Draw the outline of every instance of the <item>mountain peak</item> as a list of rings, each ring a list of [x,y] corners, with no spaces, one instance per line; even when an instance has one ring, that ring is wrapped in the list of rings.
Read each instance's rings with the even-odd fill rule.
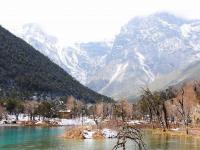
[[[168,12],[159,12],[157,13],[156,13],[152,15],[148,16],[151,17],[153,17],[159,19],[157,18],[167,21],[169,23],[179,25],[181,25],[185,23],[188,23],[190,20],[183,18]]]
[[[43,30],[42,28],[39,24],[33,23],[29,23],[24,25],[23,26],[22,28],[24,32],[41,32],[42,34]]]
[[[176,25],[179,26],[185,23],[189,23],[190,22],[194,20],[192,20],[186,19],[175,15],[171,13],[165,12],[159,12],[157,13],[156,13],[146,16],[135,17],[129,21],[127,25],[132,26],[138,26],[136,27],[143,25],[141,26],[147,25],[158,22],[160,23],[165,22],[172,25]]]
[[[26,41],[29,41],[29,39],[27,38],[31,37],[30,38],[34,37],[34,39],[36,39],[41,42],[50,43],[48,42],[56,44],[57,42],[58,44],[58,40],[57,38],[46,33],[42,27],[38,24],[34,23],[30,23],[23,25],[23,26],[20,32],[19,33],[20,36],[25,37],[26,37]]]

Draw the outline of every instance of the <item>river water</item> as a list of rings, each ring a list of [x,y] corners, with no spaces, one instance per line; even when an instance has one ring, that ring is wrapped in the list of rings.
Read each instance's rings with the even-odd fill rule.
[[[41,128],[43,127],[0,127],[0,150],[85,150],[111,150],[113,146],[116,142],[116,139],[96,140],[89,139],[83,140],[68,140],[57,137],[63,133],[66,127]],[[149,132],[144,132],[144,140],[147,145],[147,148],[151,150],[200,150],[200,140],[193,138],[186,138],[174,137],[168,136],[154,135]],[[128,150],[136,149],[133,143],[129,142],[127,145]]]

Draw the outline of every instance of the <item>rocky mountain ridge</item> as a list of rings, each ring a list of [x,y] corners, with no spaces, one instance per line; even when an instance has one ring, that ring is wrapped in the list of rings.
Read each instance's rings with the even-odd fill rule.
[[[176,71],[180,71],[187,67],[187,66],[200,60],[200,20],[190,20],[178,17],[168,13],[157,13],[148,16],[140,17],[135,17],[122,27],[120,32],[112,42],[99,42],[79,43],[72,46],[62,47],[57,46],[56,38],[52,37],[47,34],[45,34],[41,31],[36,34],[37,28],[32,25],[26,25],[19,35],[25,40],[49,58],[82,83],[96,91],[117,98],[128,97],[128,98],[137,96],[141,87],[149,85],[157,81],[162,77],[171,74]]]

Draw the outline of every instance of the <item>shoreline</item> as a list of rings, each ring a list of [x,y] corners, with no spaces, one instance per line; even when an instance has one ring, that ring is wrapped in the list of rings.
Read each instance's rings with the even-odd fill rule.
[[[146,123],[142,123],[140,124],[131,124],[136,128],[141,129],[143,131],[148,131],[152,133],[152,134],[159,135],[179,136],[196,137],[200,138],[200,127],[192,127],[188,128],[189,130],[189,134],[186,134],[186,132],[184,128],[174,128],[168,129],[165,131],[162,130],[164,129],[157,127],[158,128],[154,128],[150,127],[153,125]],[[26,122],[22,122],[24,123],[8,124],[0,124],[0,127],[73,127],[93,126],[95,125],[84,124],[86,125],[73,124],[69,125],[53,124],[50,123],[50,124],[46,122],[47,123],[35,124],[26,124]],[[120,126],[120,123],[118,127],[113,128],[113,125],[111,128],[108,124],[104,124],[106,125],[102,127],[110,129],[115,130],[117,131]]]
[[[0,124],[0,127],[18,127],[23,126],[25,125],[17,124]]]
[[[22,124],[0,124],[0,127],[67,127],[76,126],[74,125],[54,125],[48,124],[42,125],[44,124],[39,124],[35,125],[35,124],[30,125]]]
[[[151,132],[152,135],[161,135],[165,136],[180,137],[195,138],[200,139],[200,133],[199,135],[200,129],[200,128],[196,129],[198,128],[193,129],[191,127],[189,130],[189,134],[186,134],[186,131],[184,129],[178,130],[169,129],[165,131],[164,131],[160,128],[153,129],[147,128],[143,129],[144,131]],[[198,131],[197,133],[196,131],[197,131]]]
[[[186,134],[185,130],[183,129],[185,128],[182,128],[178,130],[176,130],[172,128],[173,129],[169,129],[165,131],[164,131],[160,128],[155,128],[153,129],[149,127],[144,127],[144,126],[140,128],[142,131],[143,132],[148,132],[153,135],[169,136],[174,137],[180,137],[193,138],[200,139],[200,128],[189,128],[189,134]],[[81,126],[79,125],[32,125],[16,124],[0,124],[0,128],[3,127],[31,127],[35,128],[40,127],[44,128],[47,127],[53,128],[54,127],[69,127],[62,135],[58,136],[61,138],[65,138],[63,136],[66,132],[67,130],[69,131],[71,130],[70,127],[74,128],[79,127]]]

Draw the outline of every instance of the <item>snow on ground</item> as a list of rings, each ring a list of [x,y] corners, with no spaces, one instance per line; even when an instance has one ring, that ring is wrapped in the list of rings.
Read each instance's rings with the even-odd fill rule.
[[[7,115],[7,119],[5,119],[5,118],[0,121],[0,124],[5,124],[5,122],[9,123],[10,125],[11,123],[16,121],[16,116],[14,115]],[[20,114],[18,117],[18,121],[28,121],[28,116],[24,115],[25,114]]]
[[[118,133],[116,133],[118,132],[110,129],[104,128],[102,131],[103,136],[106,138],[116,138]]]
[[[127,123],[133,125],[138,124],[146,124],[148,122],[141,120],[132,120]]]
[[[63,126],[81,125],[95,125],[95,121],[93,119],[86,117],[82,117],[84,118],[65,119],[54,118],[50,119],[47,120],[53,123],[57,122],[58,125]],[[3,119],[4,120],[0,120],[0,124],[4,124],[5,121],[9,123],[13,123],[11,122],[16,121],[16,116],[14,115],[8,115],[7,118],[7,120]],[[116,135],[116,132],[112,132],[112,130],[108,129],[103,129],[102,131],[102,135],[103,133],[107,138],[108,136],[108,138]],[[26,114],[19,114],[18,119],[18,121],[28,121],[30,120],[28,115]],[[129,124],[133,124],[131,125],[140,124],[144,124],[147,122],[140,120],[132,120],[127,123]],[[40,124],[42,123],[41,118],[38,117],[40,116],[36,116],[35,118],[36,124]]]
[[[175,128],[170,130],[174,131],[179,131],[181,129],[179,128]]]
[[[85,139],[92,139],[93,135],[95,132],[93,131],[84,130],[83,133],[83,135]]]
[[[61,120],[57,123],[60,125],[83,125],[81,124],[86,125],[95,125],[95,124],[94,120],[87,117],[83,117],[85,118],[81,118],[69,119],[59,119]]]
[[[118,132],[110,129],[105,128],[101,130],[101,134],[102,133],[104,138],[116,138],[118,133],[116,133]],[[94,135],[95,131],[85,130],[84,129],[83,134],[84,138],[87,139],[92,139],[93,137],[93,133]]]
[[[29,116],[26,114],[19,114],[18,119],[18,121],[29,121]],[[8,119],[7,120],[17,121],[16,120],[16,116],[14,115],[8,115],[7,117]],[[36,116],[35,119],[37,121],[39,121],[40,120],[38,116]]]
[[[7,120],[1,120],[0,123],[0,125],[5,124],[3,123]]]
[[[44,121],[39,121],[34,124],[38,125],[44,123],[42,122]]]
[[[87,117],[82,117],[84,118],[67,119],[58,119],[60,118],[47,119],[51,122],[57,122],[59,126],[60,125],[64,126],[67,125],[83,125],[81,124],[86,125],[95,125],[95,124],[94,120]],[[8,122],[9,123],[13,122],[11,121],[16,121],[16,116],[14,115],[8,115],[7,118],[7,120],[4,119],[4,120],[0,121],[0,124],[4,124],[4,121]],[[18,121],[28,121],[30,120],[28,115],[24,114],[19,114],[18,119]],[[36,116],[34,119],[36,120],[34,121],[39,121],[35,123],[37,124],[40,124],[41,122],[41,118],[38,117],[40,116]]]

